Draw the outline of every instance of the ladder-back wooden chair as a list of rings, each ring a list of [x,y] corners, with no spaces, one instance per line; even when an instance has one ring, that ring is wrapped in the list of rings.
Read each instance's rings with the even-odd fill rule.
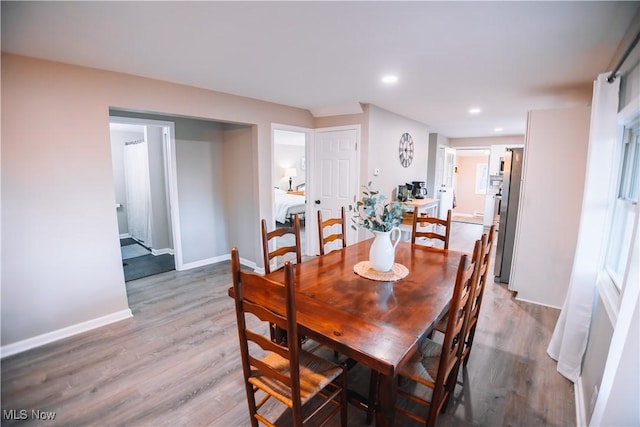
[[[465,329],[465,338],[461,357],[464,367],[468,364],[469,357],[474,339],[476,329],[486,285],[490,276],[490,264],[491,254],[495,237],[495,226],[492,224],[488,234],[483,234],[482,239],[481,260],[478,270],[478,278],[476,282],[476,286],[473,297],[473,303],[469,315],[469,319]],[[435,329],[443,334],[446,327],[446,318],[439,322]]]
[[[465,325],[470,307],[469,303],[477,277],[477,265],[480,261],[480,249],[481,241],[476,241],[473,257],[463,255],[460,261],[454,290],[448,314],[448,321],[442,345],[428,338],[424,339],[411,359],[404,365],[399,368],[398,375],[402,378],[416,382],[432,390],[430,399],[417,395],[405,390],[402,386],[398,388],[398,395],[420,405],[428,407],[427,417],[406,408],[396,405],[397,412],[429,427],[434,426],[438,414],[442,411],[454,389],[461,355],[461,349]]]
[[[280,257],[285,257],[289,254],[294,254],[296,262],[299,263],[302,261],[300,237],[300,225],[298,215],[294,213],[293,218],[293,224],[289,227],[277,228],[270,232],[267,231],[266,219],[262,219],[261,224],[263,256],[265,274],[268,274],[272,271],[271,266],[271,261]],[[273,240],[289,235],[295,240],[293,245],[277,247],[270,251],[270,245]],[[280,267],[273,270],[274,271],[282,267]]]
[[[314,424],[321,425],[339,413],[342,427],[347,425],[347,379],[346,368],[319,357],[302,349],[299,340],[292,340],[284,344],[274,343],[259,330],[258,324],[273,323],[287,331],[289,336],[297,336],[296,305],[293,266],[289,261],[285,263],[285,285],[272,281],[258,274],[241,271],[238,250],[233,247],[231,257],[234,295],[243,374],[252,426],[257,427],[259,422],[272,427],[275,422],[266,418],[267,411],[261,410],[267,401],[277,400],[291,410],[291,421],[288,425],[301,426],[311,419],[321,418]],[[322,401],[319,407],[313,406],[311,414],[303,413],[303,406],[318,396]],[[267,303],[273,306],[274,301],[285,310],[285,314],[276,313],[266,307]]]
[[[451,229],[451,210],[448,210],[446,219],[444,220],[424,214],[420,215],[418,213],[418,207],[414,208],[411,239],[411,243],[416,244],[418,238],[424,238],[443,241],[444,249],[448,249]],[[425,227],[427,226],[432,226],[427,230],[423,230],[419,227]],[[444,227],[444,233],[440,232],[437,228]]]
[[[495,231],[495,226],[491,225],[488,235],[482,235],[482,246],[480,266],[478,270],[478,276],[476,289],[473,296],[473,304],[469,316],[469,320],[465,330],[465,338],[461,358],[465,367],[467,365],[473,342],[483,297],[488,280],[490,276],[490,262],[494,239]]]
[[[301,250],[300,227],[298,215],[294,214],[292,218],[293,224],[289,227],[285,227],[277,228],[270,232],[267,231],[266,219],[261,219],[261,228],[263,255],[265,274],[268,274],[283,267],[284,264],[272,270],[271,265],[273,259],[277,266],[279,256],[282,260],[291,259],[295,256],[296,263],[300,263],[302,260]],[[286,331],[273,324],[271,328],[271,339],[277,342],[286,342],[287,338]],[[293,241],[293,245],[282,246],[278,247],[278,240],[286,236]],[[276,247],[270,252],[270,245]]]
[[[477,275],[472,298],[473,299],[477,298],[477,293],[480,287],[480,280],[482,272],[482,263],[485,258],[484,254],[485,254],[486,243],[487,239],[487,234],[482,234],[480,241],[480,246],[473,249],[479,253],[474,252],[472,256],[474,258],[480,256],[481,261],[476,266],[477,271]],[[448,314],[445,315],[437,324],[433,330],[444,334],[446,330],[448,319]],[[468,323],[471,321],[472,311],[470,311],[469,314],[470,318]],[[466,338],[466,332],[465,335]]]
[[[337,240],[341,240],[343,249],[346,245],[346,221],[345,208],[341,207],[341,216],[338,218],[331,218],[323,220],[321,211],[318,209],[318,221],[319,243],[320,254],[325,255],[325,245],[326,245]],[[330,234],[325,235],[324,231],[331,228],[335,229],[337,225],[340,225],[340,232],[336,232],[337,230]]]

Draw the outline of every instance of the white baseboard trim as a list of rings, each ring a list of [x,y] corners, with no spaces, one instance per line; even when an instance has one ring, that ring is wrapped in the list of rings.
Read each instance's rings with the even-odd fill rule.
[[[223,255],[206,259],[185,264],[181,265],[180,271],[187,270],[200,267],[218,263],[223,261],[227,261],[231,259],[230,253],[225,255]],[[241,257],[240,260],[241,265],[243,265],[254,270],[258,269],[257,268],[256,263],[248,260]]]
[[[264,268],[258,268],[255,262],[250,261],[241,257],[240,260],[241,265],[243,265],[247,267],[252,269],[257,272],[257,270],[262,270],[262,274],[264,274]]]
[[[230,260],[230,255],[222,255],[224,256],[219,256],[201,260],[182,264],[180,270],[187,270],[200,267],[217,263],[226,260]]]
[[[152,249],[151,251],[152,255],[157,256],[167,254],[174,255],[174,250],[171,248],[164,248],[162,249]]]
[[[577,381],[574,385],[575,402],[576,412],[576,424],[578,427],[587,426],[585,397],[583,391],[581,375]]]
[[[81,333],[122,320],[133,317],[132,313],[130,309],[126,309],[121,311],[70,326],[10,344],[0,347],[0,358],[2,358],[20,353],[49,343]]]
[[[561,307],[559,307],[534,301],[529,300],[521,298],[516,295],[515,299],[518,301],[529,303],[541,306],[552,308],[559,310],[561,310]],[[509,290],[513,291],[515,290],[511,289]]]
[[[121,239],[129,238],[132,236],[128,233],[123,233],[125,234],[120,234],[119,237]]]

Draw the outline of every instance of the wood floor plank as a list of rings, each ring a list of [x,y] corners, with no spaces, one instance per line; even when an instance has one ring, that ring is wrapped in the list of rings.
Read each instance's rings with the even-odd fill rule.
[[[231,283],[229,262],[182,272],[173,271],[127,283],[128,300],[135,317],[3,359],[1,363],[1,410],[37,409],[57,412],[53,421],[2,419],[2,426],[62,426],[107,425],[142,426],[249,426],[248,413],[242,377],[233,302],[226,294]],[[438,426],[550,425],[555,426],[575,425],[573,385],[555,371],[555,364],[545,353],[558,314],[557,310],[516,301],[504,285],[489,283],[480,315],[476,336],[468,367],[460,373],[460,384],[446,413],[438,419]],[[482,226],[454,222],[450,244],[452,249],[470,251],[482,232]],[[349,374],[350,385],[365,395],[368,388],[369,371],[357,365]],[[365,413],[349,406],[349,426],[365,426]],[[398,418],[398,425],[414,426],[418,424]],[[338,419],[329,426],[339,426]]]

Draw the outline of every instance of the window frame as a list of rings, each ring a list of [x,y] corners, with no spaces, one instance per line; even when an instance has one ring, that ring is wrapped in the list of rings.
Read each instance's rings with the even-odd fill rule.
[[[637,139],[640,134],[640,115],[631,120],[621,124],[619,128],[616,153],[617,161],[616,169],[617,175],[615,182],[615,192],[612,192],[611,205],[608,217],[608,236],[604,258],[604,268],[620,295],[624,290],[624,278],[628,265],[621,266],[622,261],[628,264],[629,252],[631,241],[625,242],[626,238],[632,239],[632,234],[635,207],[638,203],[637,194],[635,200],[630,193],[633,184],[632,180],[638,176],[638,154]],[[627,223],[623,223],[626,217]]]
[[[615,324],[622,299],[627,283],[627,277],[632,259],[630,251],[633,243],[630,243],[628,252],[624,254],[624,267],[621,273],[612,271],[608,264],[613,238],[612,234],[615,218],[620,200],[621,189],[629,189],[624,180],[629,177],[630,171],[624,169],[624,150],[625,146],[624,135],[625,129],[637,127],[640,134],[640,109],[634,105],[630,105],[618,113],[618,130],[616,138],[615,157],[616,161],[615,168],[616,177],[611,179],[610,197],[605,236],[607,236],[603,242],[600,265],[597,281],[597,286],[602,300],[611,320]],[[638,225],[638,201],[624,199],[631,204],[633,214],[628,231],[634,239]],[[637,151],[635,155],[640,155]]]
[[[489,177],[489,170],[488,163],[477,163],[476,166],[475,189],[475,194],[486,194],[487,192]]]

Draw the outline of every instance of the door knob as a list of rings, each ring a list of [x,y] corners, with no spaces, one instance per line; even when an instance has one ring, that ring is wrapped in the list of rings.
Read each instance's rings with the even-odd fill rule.
[[[319,200],[315,200],[315,204],[317,205],[321,204],[321,201]]]

